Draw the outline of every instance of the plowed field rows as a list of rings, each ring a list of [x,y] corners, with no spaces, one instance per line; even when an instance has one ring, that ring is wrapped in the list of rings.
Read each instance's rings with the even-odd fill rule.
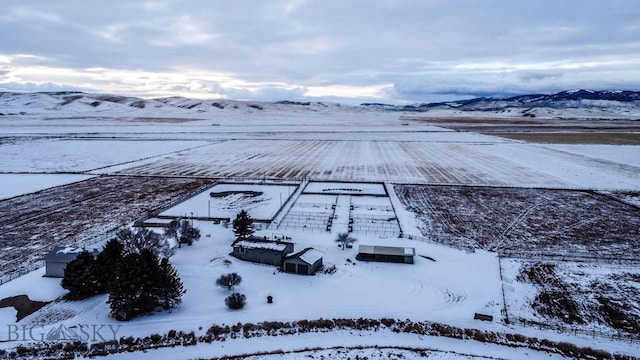
[[[48,189],[34,194],[17,197],[0,202],[0,277],[21,271],[22,268],[38,260],[56,245],[77,245],[81,241],[87,239],[101,239],[109,230],[132,222],[148,212],[157,210],[167,205],[173,200],[187,195],[212,184],[211,180],[172,178],[118,177],[99,177],[63,186]]]
[[[396,185],[394,189],[404,206],[416,214],[423,224],[421,231],[425,237],[436,237],[442,240],[454,242],[464,241],[469,245],[520,257],[535,258],[541,255],[575,257],[609,260],[637,259],[640,255],[640,209],[593,192],[557,190],[475,187]]]
[[[485,184],[518,185],[529,184],[541,186],[558,184],[558,180],[508,160],[475,149],[479,146],[490,145],[418,142],[325,141],[269,140],[234,140],[180,152],[124,170],[122,173],[136,175],[230,177],[312,178],[318,180],[391,181],[440,183],[447,184]]]

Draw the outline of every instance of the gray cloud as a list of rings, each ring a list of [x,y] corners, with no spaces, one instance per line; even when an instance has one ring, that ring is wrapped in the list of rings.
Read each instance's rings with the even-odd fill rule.
[[[532,2],[499,0],[455,1],[416,0],[389,1],[297,1],[291,0],[257,1],[217,1],[199,0],[155,2],[112,1],[87,3],[75,0],[61,2],[4,0],[0,23],[0,32],[6,35],[0,53],[0,82],[18,84],[43,84],[48,82],[66,86],[89,87],[97,91],[125,92],[148,96],[178,92],[183,95],[265,99],[314,97],[314,89],[350,88],[333,96],[322,91],[326,98],[369,99],[390,102],[430,101],[443,95],[510,94],[525,92],[546,92],[578,87],[638,89],[640,62],[640,9],[634,0],[599,1],[595,0],[543,0]],[[387,88],[374,94],[370,88]]]

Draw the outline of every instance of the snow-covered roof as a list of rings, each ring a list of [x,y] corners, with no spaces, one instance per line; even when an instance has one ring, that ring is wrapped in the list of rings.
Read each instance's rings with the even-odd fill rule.
[[[386,255],[415,256],[415,248],[411,247],[397,247],[381,246],[363,245],[359,245],[359,253],[373,254]]]
[[[233,243],[233,247],[242,247],[248,249],[266,249],[280,251],[284,251],[289,244],[288,243],[271,241],[257,240],[238,240]]]
[[[97,252],[97,249],[89,249],[74,247],[66,246],[57,246],[44,256],[44,261],[51,261],[68,262],[74,260],[77,256],[79,254],[84,251]]]
[[[311,248],[307,248],[297,253],[292,254],[286,258],[298,258],[307,263],[311,265],[318,261],[319,260],[321,260],[324,255],[323,253],[315,249]]]

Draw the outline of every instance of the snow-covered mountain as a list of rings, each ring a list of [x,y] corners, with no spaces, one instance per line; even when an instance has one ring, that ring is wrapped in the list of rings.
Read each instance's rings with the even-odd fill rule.
[[[168,113],[186,115],[210,112],[231,111],[242,111],[249,112],[275,110],[288,110],[326,111],[336,108],[340,109],[345,108],[357,109],[357,107],[351,107],[333,103],[284,101],[276,102],[265,102],[224,100],[202,100],[175,96],[155,99],[148,99],[108,94],[93,94],[81,92],[68,91],[63,92],[49,92],[27,93],[0,92],[0,115],[27,115],[42,114],[97,113],[107,111],[114,112],[122,111],[134,115],[159,115]]]
[[[582,90],[570,90],[552,94],[532,94],[522,95],[505,98],[495,98],[483,97],[457,101],[396,106],[384,104],[362,104],[367,107],[395,111],[424,112],[430,113],[453,112],[459,115],[471,115],[471,113],[482,113],[486,116],[491,114],[504,116],[543,117],[610,117],[621,116],[626,117],[630,116],[635,117],[640,116],[640,92],[634,91],[594,91]]]
[[[386,111],[419,112],[427,116],[500,117],[578,118],[640,118],[640,92],[632,91],[605,91],[571,90],[549,95],[545,94],[534,94],[522,95],[505,98],[491,98],[483,97],[457,101],[408,105],[393,105],[378,103],[369,103],[358,106],[351,106],[332,103],[288,101],[272,102],[240,101],[223,99],[213,100],[203,100],[175,96],[152,99],[106,94],[94,94],[74,91],[27,93],[0,92],[0,115],[66,115],[91,113],[95,115],[104,112],[133,116],[164,116],[168,115],[193,116],[204,113],[222,113],[226,112],[247,113],[276,111],[281,112],[305,112]]]

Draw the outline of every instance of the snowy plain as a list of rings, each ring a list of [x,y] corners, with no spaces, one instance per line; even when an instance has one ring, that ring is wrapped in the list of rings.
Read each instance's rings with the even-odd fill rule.
[[[401,120],[401,114],[333,108],[310,111],[275,108],[266,110],[246,109],[194,113],[183,110],[126,109],[109,108],[61,113],[54,109],[22,116],[0,117],[1,193],[3,198],[24,194],[97,175],[244,177],[259,179],[265,177],[347,181],[364,181],[594,189],[614,191],[640,191],[640,146],[562,145],[539,145]],[[286,230],[300,250],[309,245],[325,253],[325,266],[336,265],[337,273],[305,277],[280,273],[273,267],[247,263],[228,257],[233,236],[229,229],[206,222],[196,222],[204,237],[192,246],[180,249],[172,259],[187,288],[182,305],[171,313],[159,313],[122,324],[110,319],[105,295],[82,302],[56,301],[16,324],[14,309],[0,308],[0,321],[8,325],[43,324],[43,332],[61,324],[71,326],[84,323],[122,325],[120,336],[144,336],[173,329],[202,333],[213,324],[341,317],[405,318],[438,321],[456,326],[515,332],[640,356],[640,345],[570,334],[562,334],[473,320],[473,312],[485,312],[500,318],[502,295],[497,255],[480,251],[472,254],[438,245],[393,238],[394,245],[415,247],[418,253],[436,261],[417,256],[415,265],[354,262],[355,249],[341,250],[334,244],[335,233]],[[235,355],[281,348],[296,350],[312,345],[331,347],[383,344],[462,352],[461,358],[560,358],[555,355],[482,344],[477,342],[394,334],[365,334],[298,335],[293,338],[238,340],[221,346],[217,344],[153,351],[140,356],[182,358]],[[0,286],[0,298],[23,293],[35,300],[52,301],[65,293],[56,279],[43,278],[41,269]],[[244,279],[239,288],[250,299],[247,308],[239,312],[228,311],[222,302],[227,293],[214,285],[217,276],[232,271],[240,273]],[[419,234],[417,220],[406,209],[395,209],[401,223]],[[390,239],[374,235],[358,235],[358,243],[389,245]],[[204,199],[196,210],[191,206],[177,210],[180,214],[208,212]],[[0,339],[9,337],[7,326],[1,326]],[[279,202],[280,195],[269,195],[266,203]],[[324,202],[313,195],[302,195],[311,202]],[[457,355],[438,353],[429,357],[452,358]],[[275,296],[274,304],[266,304],[266,295]],[[272,207],[266,206],[265,216],[273,215]],[[0,346],[5,349],[16,345],[4,342]],[[259,235],[272,236],[274,232],[266,230]]]

